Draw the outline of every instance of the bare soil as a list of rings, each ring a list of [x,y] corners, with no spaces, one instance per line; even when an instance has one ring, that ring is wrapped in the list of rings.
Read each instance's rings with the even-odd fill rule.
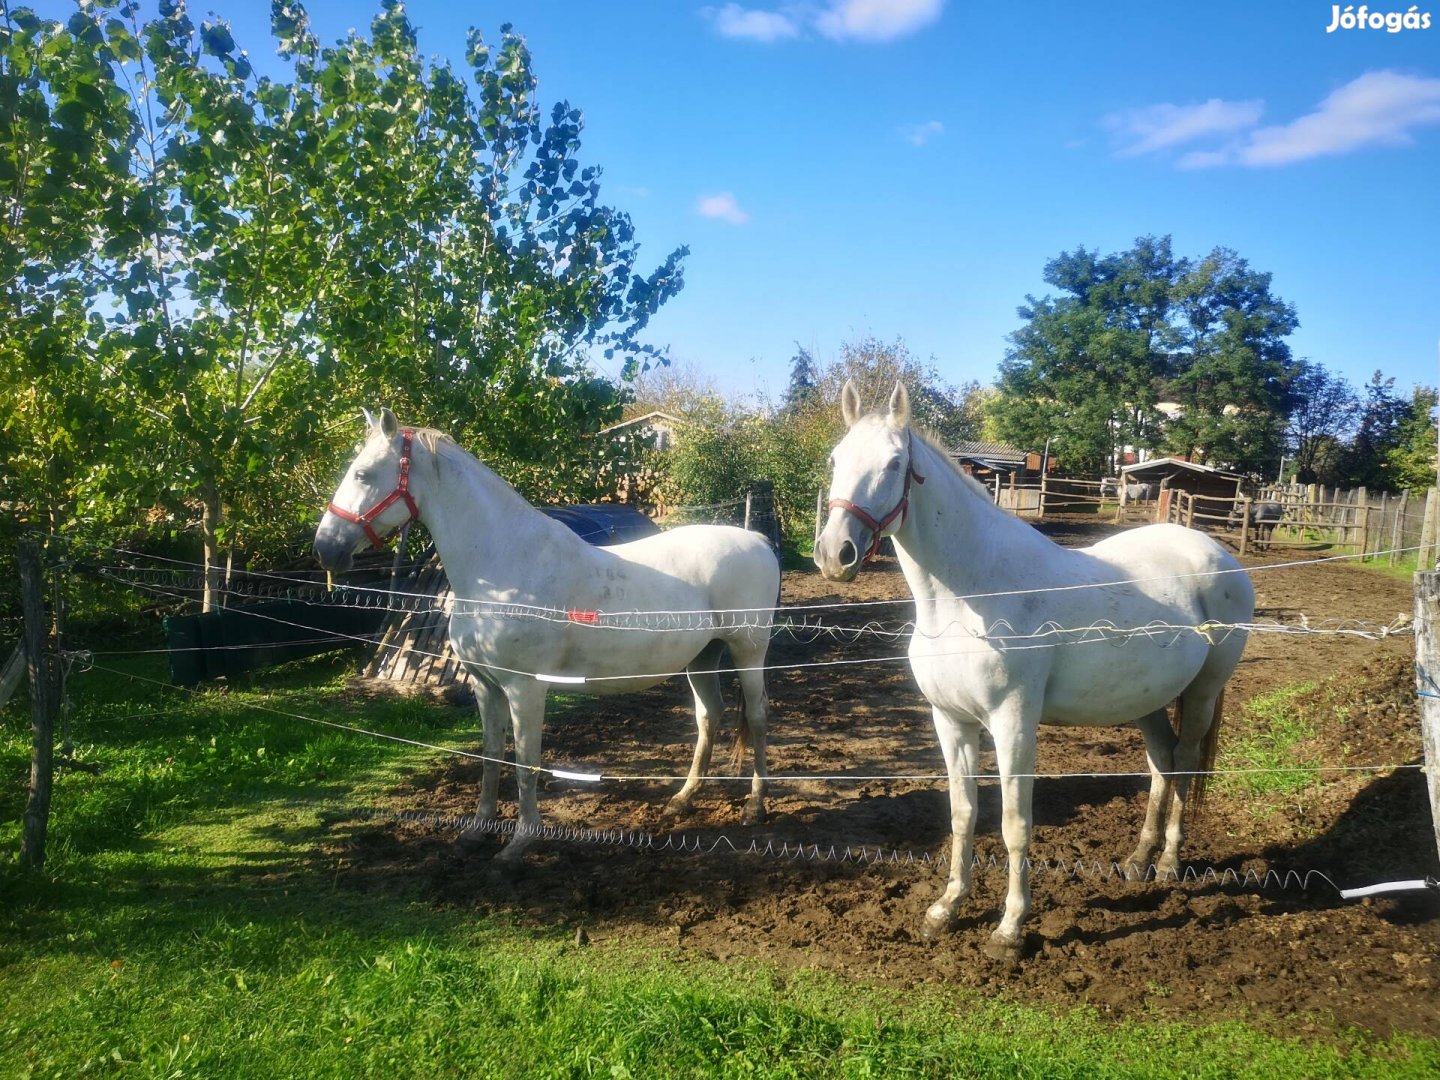
[[[812,967],[883,985],[952,984],[1060,1007],[1085,1003],[1114,1017],[1241,1018],[1284,1034],[1332,1035],[1346,1028],[1440,1036],[1440,894],[1434,891],[1343,901],[1336,888],[1440,874],[1424,778],[1417,768],[1328,772],[1299,794],[1258,798],[1218,780],[1182,854],[1198,877],[1182,882],[1126,882],[1109,865],[1132,850],[1143,812],[1147,782],[1130,776],[1038,780],[1032,856],[1050,865],[1035,872],[1026,956],[1017,965],[990,960],[980,948],[1000,913],[1005,889],[997,788],[983,784],[977,852],[986,862],[956,932],[937,942],[921,941],[918,926],[946,879],[948,809],[942,780],[783,781],[772,784],[767,824],[749,830],[738,823],[747,784],[710,784],[679,831],[708,853],[645,850],[619,843],[544,842],[515,880],[494,882],[484,853],[466,852],[434,824],[366,819],[340,823],[325,856],[354,887],[419,888],[438,905],[508,915],[526,924],[646,947],[677,959],[758,960],[783,971]],[[1230,730],[1237,730],[1245,702],[1276,688],[1316,682],[1302,703],[1322,721],[1306,752],[1328,766],[1415,765],[1421,758],[1411,636],[1382,639],[1254,634],[1226,696]],[[776,774],[929,775],[944,773],[927,708],[903,661],[782,669],[771,674],[771,771]],[[547,763],[608,774],[683,774],[694,743],[689,689],[678,681],[631,697],[552,701],[545,732]],[[1297,555],[1251,557],[1260,619],[1393,621],[1414,607],[1409,582],[1346,562],[1279,566]],[[546,825],[672,835],[659,818],[674,783],[553,781],[541,796]],[[1106,730],[1043,729],[1038,753],[1041,773],[1133,773],[1146,767],[1139,732],[1125,727]],[[392,796],[395,811],[473,814],[479,777],[477,764],[453,759],[411,777]],[[812,573],[786,573],[783,604],[909,598],[897,565],[884,558],[850,585],[837,586]],[[780,634],[770,655],[778,666],[904,654],[904,640]],[[1045,522],[1044,530],[1065,544],[1091,543],[1110,530],[1091,518]],[[840,612],[853,624],[904,622],[910,609],[903,604]],[[788,856],[743,853],[754,842],[787,847]],[[864,847],[866,861],[813,857]]]

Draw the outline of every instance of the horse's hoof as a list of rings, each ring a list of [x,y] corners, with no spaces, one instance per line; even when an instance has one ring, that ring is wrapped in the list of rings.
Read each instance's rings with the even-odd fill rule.
[[[1155,865],[1156,879],[1160,881],[1173,881],[1179,879],[1179,863],[1177,859],[1162,859]]]
[[[758,826],[764,824],[767,818],[766,810],[763,804],[755,804],[747,803],[741,819],[744,826]]]
[[[452,849],[458,854],[465,856],[472,856],[482,851],[493,844],[494,840],[491,834],[478,829],[463,831],[455,838],[452,844]]]
[[[688,802],[678,802],[673,799],[664,807],[661,813],[661,822],[667,824],[671,824],[688,815],[692,809],[692,804]]]
[[[983,947],[983,951],[986,956],[997,961],[1015,963],[1021,959],[1022,945],[1020,941],[1013,942],[992,936]]]
[[[927,913],[922,923],[920,932],[922,940],[929,942],[934,941],[952,932],[956,925],[956,919],[954,915],[942,912],[941,914]]]
[[[1135,857],[1125,862],[1123,874],[1125,880],[1132,882],[1142,882],[1146,880],[1150,867],[1149,862],[1142,862]]]

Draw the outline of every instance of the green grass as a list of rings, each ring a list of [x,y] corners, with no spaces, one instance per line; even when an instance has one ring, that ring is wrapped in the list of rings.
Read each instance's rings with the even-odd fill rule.
[[[1262,694],[1247,702],[1236,722],[1227,726],[1217,764],[1217,787],[1227,794],[1247,796],[1252,814],[1261,818],[1292,806],[1299,795],[1319,783],[1319,758],[1306,747],[1317,736],[1313,716],[1300,700],[1315,691],[1316,683],[1304,682]],[[1226,776],[1227,770],[1255,770],[1250,772],[1232,772]]]
[[[5,777],[0,870],[0,1076],[892,1077],[1430,1076],[1440,1071],[1440,1045],[1338,1032],[1332,1045],[1277,1039],[1241,1024],[1111,1023],[1085,1009],[1059,1013],[942,986],[900,993],[813,972],[783,975],[759,965],[723,964],[611,942],[577,947],[564,928],[537,929],[463,909],[439,909],[416,893],[367,891],[344,883],[316,846],[334,822],[380,795],[404,768],[425,765],[434,753],[365,739],[252,708],[260,705],[450,745],[474,727],[473,715],[412,700],[343,700],[344,661],[318,659],[267,674],[261,687],[188,695],[96,671],[75,679],[75,730],[84,758],[105,764],[101,774],[66,773],[57,782],[50,860],[43,875],[24,875],[14,859],[28,732],[22,705],[0,713],[0,765]],[[158,679],[161,665],[147,659],[125,665],[131,674]]]

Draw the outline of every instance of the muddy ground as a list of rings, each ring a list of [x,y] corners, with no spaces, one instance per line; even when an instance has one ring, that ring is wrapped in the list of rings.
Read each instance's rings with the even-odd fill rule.
[[[773,784],[767,824],[751,829],[738,824],[746,784],[711,784],[678,831],[709,850],[722,837],[743,850],[753,843],[884,853],[881,862],[734,853],[726,846],[698,854],[556,840],[540,846],[516,880],[495,884],[483,854],[462,854],[447,828],[366,819],[340,823],[323,858],[356,888],[420,888],[436,905],[509,915],[531,925],[652,948],[675,958],[757,959],[781,971],[813,967],[889,986],[948,983],[1058,1006],[1086,1003],[1113,1017],[1242,1018],[1283,1034],[1330,1033],[1349,1027],[1440,1036],[1440,895],[1434,891],[1357,901],[1343,901],[1335,888],[1440,874],[1423,775],[1415,768],[1330,772],[1300,793],[1260,797],[1219,781],[1182,854],[1199,881],[1127,883],[1109,868],[1133,848],[1148,785],[1136,777],[1037,780],[1033,856],[1052,867],[1036,869],[1026,955],[1018,965],[990,960],[980,949],[1004,902],[1004,870],[982,867],[956,932],[933,944],[919,939],[920,919],[946,881],[948,811],[940,780],[788,781]],[[1256,634],[1227,692],[1228,732],[1242,732],[1244,704],[1273,688],[1316,682],[1302,702],[1318,729],[1302,752],[1327,766],[1413,765],[1421,759],[1411,637],[1361,638]],[[771,674],[771,772],[778,774],[924,775],[944,772],[928,712],[904,662],[777,670]],[[547,763],[609,774],[683,774],[694,743],[689,688],[678,682],[632,696],[552,703],[544,737]],[[1251,558],[1260,619],[1390,623],[1413,607],[1409,582],[1344,562],[1279,566],[1317,553],[1284,552]],[[670,835],[659,815],[676,784],[554,781],[541,789],[545,824]],[[1045,730],[1040,735],[1039,772],[1131,773],[1145,768],[1142,741],[1134,729]],[[413,776],[392,794],[392,809],[462,815],[473,813],[479,766],[458,759]],[[884,558],[850,585],[837,586],[810,572],[785,575],[784,604],[906,598],[897,564]],[[903,654],[903,644],[867,635],[854,642],[780,635],[770,653],[776,665]],[[997,787],[982,784],[977,855],[1003,864]],[[1060,543],[1092,543],[1108,530],[1091,520],[1047,522],[1045,529]],[[850,623],[901,621],[909,615],[903,605],[844,612]]]

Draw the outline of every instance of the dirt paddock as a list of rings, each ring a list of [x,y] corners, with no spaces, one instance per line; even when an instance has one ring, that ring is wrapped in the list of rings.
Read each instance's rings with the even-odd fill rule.
[[[718,838],[897,853],[895,861],[865,864],[732,853],[688,854],[556,841],[540,845],[516,881],[490,884],[485,853],[462,855],[443,828],[363,819],[338,823],[326,857],[354,887],[420,888],[436,905],[509,915],[534,926],[649,947],[675,958],[756,959],[782,972],[811,967],[885,985],[952,984],[1060,1006],[1087,1003],[1114,1017],[1244,1018],[1282,1034],[1331,1033],[1346,1027],[1440,1036],[1440,896],[1432,892],[1345,902],[1322,877],[1265,886],[1232,882],[1128,883],[1103,869],[1133,849],[1148,784],[1139,778],[1037,780],[1033,857],[1084,871],[1036,870],[1025,959],[1016,965],[989,960],[980,949],[1004,902],[1005,872],[982,867],[956,933],[930,944],[917,933],[925,909],[945,884],[949,818],[942,780],[788,781],[772,784],[767,824],[749,830],[738,824],[745,784],[710,784],[678,831],[708,844]],[[1413,769],[1331,773],[1298,795],[1259,801],[1218,783],[1182,854],[1192,868],[1323,875],[1342,887],[1436,874],[1437,857],[1423,775]],[[770,676],[772,773],[914,775],[944,772],[927,709],[903,661],[775,670]],[[1379,640],[1254,634],[1226,697],[1231,720],[1257,694],[1309,680],[1325,721],[1307,751],[1327,765],[1415,764],[1421,754],[1409,635]],[[590,771],[652,775],[684,773],[694,743],[689,689],[678,681],[630,697],[552,700],[544,731],[546,763]],[[1252,557],[1259,616],[1288,622],[1348,618],[1388,623],[1414,606],[1408,582],[1343,562],[1267,568],[1295,557]],[[659,814],[675,784],[552,782],[541,794],[546,824],[665,833]],[[1145,769],[1142,739],[1134,729],[1045,729],[1040,733],[1039,772],[1131,772]],[[391,795],[394,810],[472,814],[480,776],[477,763],[454,760],[413,776]],[[785,575],[783,604],[905,599],[909,594],[894,562],[882,559],[850,586],[836,586],[809,572]],[[853,642],[780,635],[770,653],[775,665],[903,655],[904,643],[869,637]],[[998,789],[982,786],[977,854],[1003,865]],[[1108,530],[1094,520],[1046,522],[1045,531],[1064,544],[1092,543]],[[910,616],[903,605],[836,613],[855,625],[873,619],[894,625]],[[513,801],[513,778],[506,776],[501,797]]]

